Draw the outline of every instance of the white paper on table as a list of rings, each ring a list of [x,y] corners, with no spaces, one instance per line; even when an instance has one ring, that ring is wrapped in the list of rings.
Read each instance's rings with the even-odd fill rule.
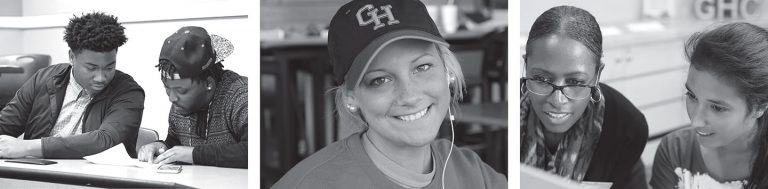
[[[154,164],[150,162],[142,162],[137,159],[132,159],[129,155],[125,150],[125,146],[121,143],[117,145],[100,153],[84,157],[84,159],[96,164],[110,165],[121,166],[129,166],[145,168],[158,168],[161,164]]]

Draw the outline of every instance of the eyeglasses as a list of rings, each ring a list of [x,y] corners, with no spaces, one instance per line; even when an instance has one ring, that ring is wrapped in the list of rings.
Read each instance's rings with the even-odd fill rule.
[[[523,77],[525,78],[521,78],[521,83],[524,83],[528,91],[535,94],[544,96],[552,94],[555,91],[559,90],[568,98],[574,100],[579,100],[587,98],[591,95],[591,91],[595,88],[594,86],[579,84],[572,84],[561,86],[556,85],[550,82],[539,79],[531,78],[527,78]]]

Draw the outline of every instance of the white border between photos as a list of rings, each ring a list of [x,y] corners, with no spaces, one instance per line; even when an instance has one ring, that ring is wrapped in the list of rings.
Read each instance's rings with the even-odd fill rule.
[[[253,37],[247,44],[247,52],[254,52],[258,50],[258,56],[254,57],[255,61],[250,64],[249,70],[252,70],[259,74],[254,77],[249,77],[249,110],[249,125],[256,125],[249,130],[249,136],[256,136],[257,141],[260,141],[260,121],[261,123],[260,116],[261,107],[260,100],[260,72],[261,55],[260,50],[260,28],[260,1],[248,1],[244,6],[250,7],[249,14],[246,29],[254,33]],[[249,168],[248,172],[249,188],[259,188],[261,179],[260,173],[261,167],[260,156],[261,158],[260,149],[261,142],[256,142],[256,145],[249,145],[248,150],[248,158]]]
[[[519,63],[522,57],[521,53],[520,24],[520,5],[519,1],[511,1],[508,5],[508,18],[509,22],[508,29],[508,82],[507,90],[508,98],[508,135],[512,137],[508,137],[508,184],[509,188],[520,188],[520,164],[518,163],[520,158],[520,140],[519,117],[520,115],[519,110],[520,96],[519,91],[521,73],[519,64],[511,65],[511,63]]]

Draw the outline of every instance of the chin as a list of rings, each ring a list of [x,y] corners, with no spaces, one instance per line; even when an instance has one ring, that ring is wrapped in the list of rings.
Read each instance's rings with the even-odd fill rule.
[[[549,120],[541,120],[541,117],[540,120],[546,130],[552,133],[563,133],[567,132],[570,128],[572,128],[578,120],[567,120],[563,122],[558,123],[552,122]]]
[[[191,112],[186,110],[186,109],[178,107],[175,107],[174,110],[176,113],[183,115],[186,115],[184,116],[191,114]]]
[[[699,143],[702,147],[709,148],[716,148],[721,147],[725,145],[725,143],[720,140],[719,140],[716,138],[710,138],[699,136],[698,135],[696,136]]]
[[[428,145],[436,139],[437,135],[437,129],[434,130],[418,132],[415,132],[411,133],[402,135],[403,138],[401,138],[402,142],[410,146],[413,146],[420,147]]]

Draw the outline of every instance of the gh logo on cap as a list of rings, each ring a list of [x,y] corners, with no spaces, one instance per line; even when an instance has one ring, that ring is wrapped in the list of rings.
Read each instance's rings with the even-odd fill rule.
[[[376,30],[387,25],[392,25],[400,23],[394,16],[391,10],[392,6],[390,5],[384,5],[379,8],[385,12],[383,15],[379,15],[379,9],[370,4],[366,4],[366,5],[360,8],[357,12],[356,17],[358,22],[360,26],[366,26],[374,22],[373,30]],[[364,11],[366,15],[370,16],[369,20],[364,20],[362,14]],[[382,23],[381,19],[385,18],[388,19],[386,24]]]

